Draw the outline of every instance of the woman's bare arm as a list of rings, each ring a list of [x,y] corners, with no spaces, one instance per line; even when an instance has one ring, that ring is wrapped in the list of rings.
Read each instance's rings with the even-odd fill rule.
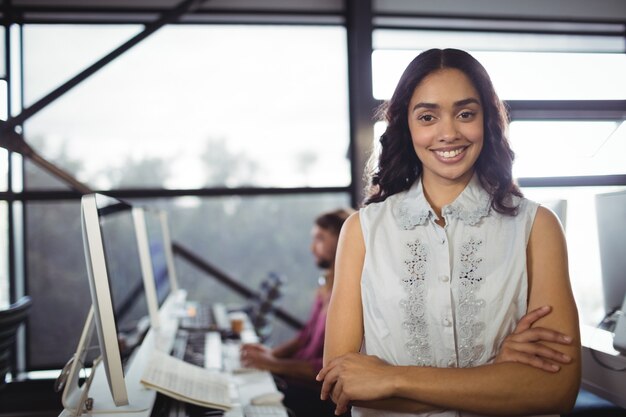
[[[325,366],[332,360],[345,354],[359,352],[363,339],[363,316],[361,300],[361,277],[365,254],[365,247],[358,213],[354,213],[345,223],[340,234],[335,269],[335,279],[327,316],[324,350],[324,362]],[[399,411],[407,411],[416,412],[433,410],[433,408],[414,401],[401,398],[390,398],[362,405],[366,407]]]

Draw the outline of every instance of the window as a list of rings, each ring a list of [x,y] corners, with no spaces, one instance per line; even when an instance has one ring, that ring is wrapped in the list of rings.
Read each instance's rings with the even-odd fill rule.
[[[623,156],[626,152],[626,122],[622,121],[513,121],[510,126],[510,141],[516,155],[514,167],[514,176],[518,178],[533,177],[583,176],[626,174],[626,167]]]
[[[135,204],[160,206],[168,210],[173,239],[254,290],[272,270],[288,277],[282,307],[303,320],[308,314],[319,273],[310,254],[310,233],[315,216],[324,211],[351,204],[347,187],[350,183],[346,34],[343,26],[280,26],[171,25],[161,29],[29,119],[24,125],[25,137],[36,151],[95,190],[116,191],[125,188],[151,190],[221,187],[346,187],[346,191],[257,196],[191,197],[164,199],[129,199]],[[26,200],[26,266],[29,295],[40,301],[33,305],[29,330],[29,369],[52,369],[62,366],[74,351],[90,302],[79,219],[80,201],[54,198],[50,200]],[[132,25],[24,25],[25,104],[30,105],[142,29]],[[180,258],[176,259],[180,281],[194,300],[241,304],[247,301]],[[62,191],[69,187],[25,159],[25,190]],[[291,328],[279,326],[273,337],[283,341]],[[47,318],[55,310],[54,326]]]
[[[8,305],[10,301],[9,298],[9,276],[8,253],[9,232],[8,223],[8,204],[4,201],[0,201],[0,278],[0,308]]]
[[[345,28],[329,27],[180,25],[163,28],[33,117],[25,125],[26,138],[46,157],[76,175],[78,179],[96,189],[151,187],[164,188],[183,188],[255,186],[269,187],[346,186],[351,182],[347,155],[349,140]],[[24,30],[26,102],[31,102],[133,33],[136,29],[117,27],[27,25]],[[27,188],[59,186],[30,168],[25,179]]]

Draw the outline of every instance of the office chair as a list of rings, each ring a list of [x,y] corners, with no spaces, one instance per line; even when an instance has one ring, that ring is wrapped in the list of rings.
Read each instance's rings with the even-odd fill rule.
[[[6,309],[0,311],[0,387],[4,385],[6,376],[12,369],[12,353],[16,337],[17,331],[21,324],[25,322],[32,303],[30,296],[24,296]]]

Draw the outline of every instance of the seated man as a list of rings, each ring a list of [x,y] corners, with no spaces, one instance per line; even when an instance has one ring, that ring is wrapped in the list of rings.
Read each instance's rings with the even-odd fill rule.
[[[319,215],[316,219],[312,232],[311,251],[316,261],[317,266],[324,270],[323,276],[324,282],[319,288],[308,320],[304,328],[292,339],[272,349],[261,344],[248,344],[241,347],[241,365],[270,371],[286,380],[287,386],[284,390],[285,395],[284,404],[295,413],[297,417],[316,416],[334,416],[333,402],[320,400],[320,385],[315,381],[315,377],[322,367],[322,362],[325,332],[326,312],[333,285],[335,257],[339,234],[343,223],[353,211],[352,209],[339,209]]]

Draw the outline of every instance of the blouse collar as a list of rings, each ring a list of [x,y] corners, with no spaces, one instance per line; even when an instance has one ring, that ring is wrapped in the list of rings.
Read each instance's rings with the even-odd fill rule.
[[[473,226],[477,224],[481,219],[489,214],[491,207],[491,197],[488,193],[482,186],[476,174],[475,173],[466,187],[461,193],[452,203],[442,207],[442,215],[448,219],[456,218],[468,225]],[[420,176],[415,182],[408,191],[399,196],[399,200],[393,209],[395,220],[399,227],[405,230],[413,229],[417,226],[425,224],[430,217],[438,219],[436,214],[426,199],[423,190],[422,180]]]

